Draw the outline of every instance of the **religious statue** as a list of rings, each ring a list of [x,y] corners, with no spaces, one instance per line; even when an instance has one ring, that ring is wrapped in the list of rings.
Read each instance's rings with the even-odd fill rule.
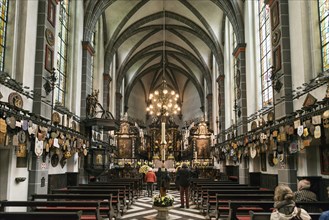
[[[96,115],[96,109],[98,102],[98,98],[99,90],[94,90],[90,96],[90,93],[87,97],[86,104],[86,114],[88,118],[94,118]]]

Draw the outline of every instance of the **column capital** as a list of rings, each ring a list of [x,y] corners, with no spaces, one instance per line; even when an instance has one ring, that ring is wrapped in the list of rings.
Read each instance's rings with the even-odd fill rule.
[[[95,53],[95,51],[93,47],[89,41],[82,41],[82,45],[83,49],[88,51],[91,56],[93,56]]]
[[[116,92],[116,95],[118,98],[122,98],[122,94],[120,92]]]
[[[224,81],[225,77],[224,73],[223,75],[222,73],[221,76],[220,74],[216,80],[217,83],[221,83],[219,82]]]
[[[244,43],[239,43],[233,51],[233,55],[236,59],[238,57],[241,52],[245,52],[246,48],[246,44]]]
[[[103,77],[105,81],[106,79],[109,83],[110,82],[112,81],[112,77],[107,73],[103,73]]]
[[[274,3],[275,0],[264,0],[264,3],[270,6]]]

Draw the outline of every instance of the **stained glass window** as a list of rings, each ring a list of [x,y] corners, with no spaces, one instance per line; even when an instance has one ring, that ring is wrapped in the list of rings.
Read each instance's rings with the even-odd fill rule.
[[[64,105],[65,101],[66,82],[67,74],[68,70],[67,69],[68,46],[69,24],[69,9],[70,9],[69,5],[70,1],[69,0],[65,0],[60,2],[59,19],[59,29],[57,47],[57,69],[56,73],[57,75],[57,79],[55,91],[54,95],[55,103],[61,104]]]
[[[6,46],[6,31],[7,27],[8,11],[8,0],[0,0],[0,12],[1,10],[0,19],[0,70],[3,71],[4,69],[5,52]]]
[[[273,92],[271,79],[272,55],[271,40],[270,11],[268,5],[264,4],[264,0],[259,0],[259,27],[260,49],[260,57],[261,71],[262,93],[262,99],[263,107],[270,105],[272,105],[273,99]]]
[[[322,55],[322,65],[323,71],[325,71],[329,69],[329,22],[329,0],[320,0],[318,1],[319,5],[319,9],[320,29],[321,43]]]

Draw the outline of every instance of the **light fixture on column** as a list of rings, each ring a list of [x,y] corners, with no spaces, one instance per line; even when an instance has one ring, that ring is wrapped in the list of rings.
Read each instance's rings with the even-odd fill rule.
[[[147,111],[150,115],[163,116],[175,115],[179,113],[181,109],[179,105],[177,103],[179,97],[178,93],[173,90],[170,90],[165,79],[166,64],[165,51],[165,44],[166,40],[165,29],[165,10],[163,6],[163,18],[164,16],[163,23],[163,47],[162,66],[163,64],[162,73],[162,81],[159,89],[156,90],[152,93],[150,93],[149,98],[149,105],[146,109]]]

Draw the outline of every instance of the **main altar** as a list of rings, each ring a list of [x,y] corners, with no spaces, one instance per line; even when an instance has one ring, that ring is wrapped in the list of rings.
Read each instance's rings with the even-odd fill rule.
[[[197,168],[201,177],[213,176],[213,166],[212,151],[214,142],[212,132],[208,128],[207,122],[202,118],[198,121],[181,127],[175,122],[175,118],[172,116],[153,117],[149,125],[139,124],[131,120],[128,116],[122,118],[119,131],[115,135],[115,139],[116,150],[114,154],[113,166],[118,169],[123,169],[130,170],[127,168],[137,168],[143,165],[148,165],[156,170],[164,165],[169,172],[175,172],[177,167],[184,163],[188,164],[189,167],[194,169]]]

